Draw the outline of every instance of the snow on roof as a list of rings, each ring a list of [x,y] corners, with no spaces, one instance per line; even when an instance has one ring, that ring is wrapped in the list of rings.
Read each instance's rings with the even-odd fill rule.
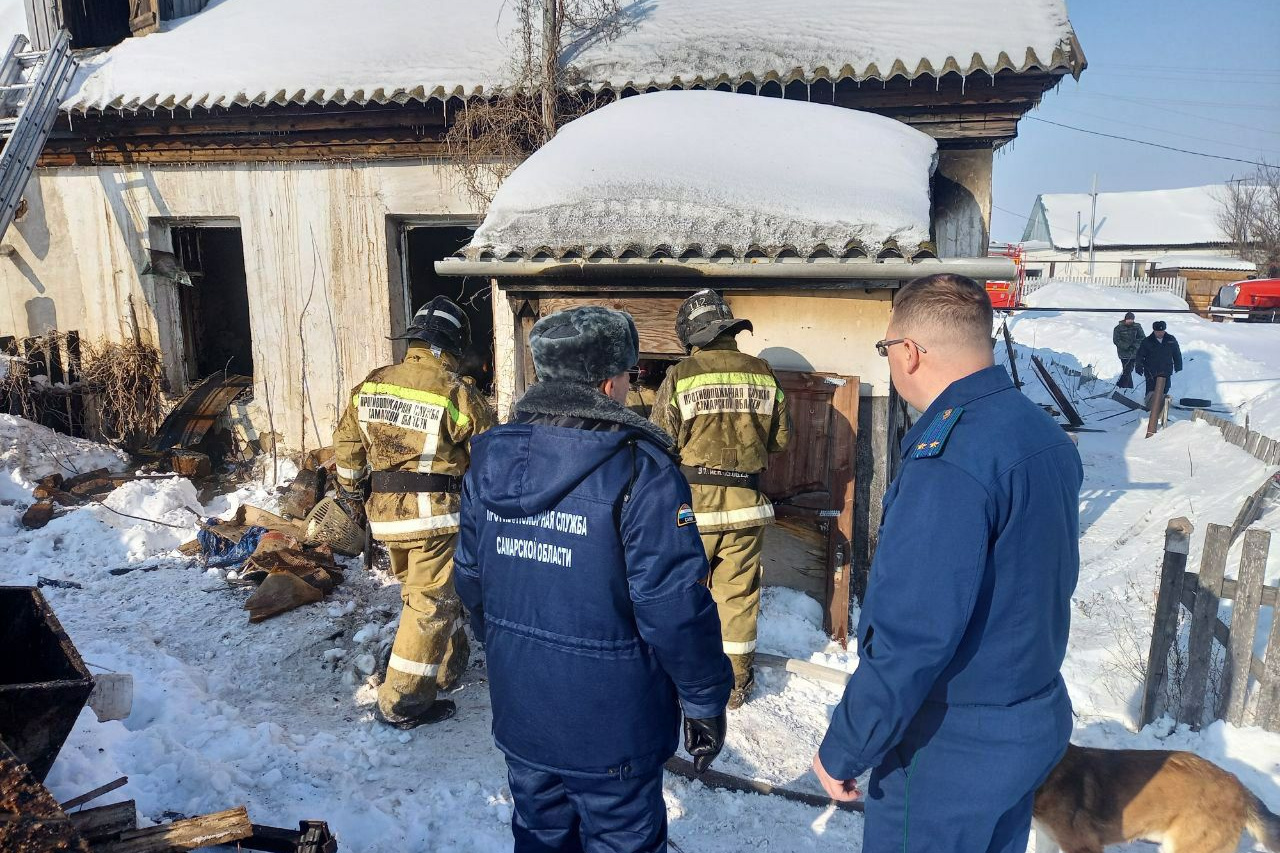
[[[929,181],[937,146],[930,137],[899,122],[870,113],[804,102],[707,91],[672,91],[623,99],[567,124],[553,140],[526,160],[501,186],[467,252],[472,258],[486,250],[499,256],[571,248],[588,256],[602,249],[613,256],[629,248],[645,256],[663,247],[677,257],[689,250],[707,256],[724,246],[740,257],[756,247],[766,250],[787,247],[807,256],[824,245],[838,255],[851,243],[874,255],[891,239],[909,257],[929,235]],[[806,156],[787,156],[802,147]]]
[[[1256,264],[1251,262],[1228,256],[1197,254],[1168,254],[1153,258],[1150,262],[1155,270],[1168,269],[1214,270],[1253,272],[1257,270]]]
[[[1141,246],[1168,247],[1225,243],[1226,237],[1217,222],[1223,190],[1221,184],[1188,188],[1147,191],[1100,193],[1097,197],[1097,226],[1095,246]],[[1043,194],[1038,198],[1024,238],[1050,239],[1056,248],[1071,248],[1089,245],[1088,233],[1091,211],[1091,197],[1085,193],[1072,194]],[[1077,239],[1077,213],[1083,230]],[[1040,233],[1046,223],[1048,234]]]
[[[325,0],[216,0],[197,15],[163,24],[160,33],[133,38],[84,63],[64,107],[71,110],[188,107],[301,103],[387,102],[484,94],[503,84],[516,49],[516,13],[506,0]],[[568,61],[583,72],[583,85],[593,89],[651,88],[770,80],[860,79],[1037,69],[1080,71],[1085,66],[1062,0],[922,0],[908,5],[895,0],[643,0],[625,4],[624,34],[608,44],[586,38],[575,44]]]

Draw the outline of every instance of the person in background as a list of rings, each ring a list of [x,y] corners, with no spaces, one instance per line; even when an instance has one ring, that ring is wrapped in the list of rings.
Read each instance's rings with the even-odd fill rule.
[[[459,359],[470,343],[470,328],[464,310],[444,296],[433,298],[416,313],[402,338],[409,341],[404,361],[375,369],[354,391],[334,436],[339,503],[361,523],[366,510],[372,535],[389,547],[392,573],[401,584],[402,610],[386,673],[378,692],[375,718],[402,730],[449,719],[456,711],[453,701],[437,698],[438,691],[451,689],[467,666],[469,650],[461,619],[461,606],[451,583],[462,475],[469,465],[469,440],[496,423],[496,415],[474,385],[458,376]],[[371,493],[364,504],[366,482]]]
[[[512,421],[476,439],[463,491],[454,583],[486,648],[495,742],[506,756],[514,809],[511,823],[517,853],[664,853],[668,849],[662,766],[675,752],[683,710],[685,745],[701,773],[723,746],[732,670],[723,652],[715,603],[703,583],[707,566],[687,485],[671,453],[670,437],[623,406],[638,353],[638,334],[629,314],[590,305],[546,316],[530,330],[530,347],[538,380],[516,404]]]
[[[1154,398],[1157,379],[1162,376],[1166,378],[1165,393],[1171,388],[1173,374],[1182,370],[1183,364],[1179,343],[1174,336],[1168,333],[1165,321],[1157,321],[1152,324],[1153,332],[1144,339],[1139,347],[1135,362],[1135,371],[1146,379],[1145,395],[1148,409],[1156,405]]]
[[[1122,374],[1117,383],[1117,388],[1134,388],[1132,374],[1139,347],[1144,337],[1144,332],[1141,325],[1135,322],[1135,316],[1133,312],[1127,312],[1113,330],[1113,340],[1122,369]]]
[[[812,765],[826,792],[839,801],[859,798],[855,778],[872,769],[865,811],[863,853],[1025,853],[1031,824],[1034,793],[1065,753],[1073,723],[1071,704],[1060,672],[1069,633],[1072,594],[1078,578],[1079,494],[1084,470],[1074,445],[1054,421],[1015,388],[1004,368],[993,364],[991,301],[982,286],[963,276],[937,275],[911,281],[896,294],[886,339],[876,344],[900,396],[923,414],[901,443],[901,470],[885,495],[882,529],[858,626],[859,659]]]

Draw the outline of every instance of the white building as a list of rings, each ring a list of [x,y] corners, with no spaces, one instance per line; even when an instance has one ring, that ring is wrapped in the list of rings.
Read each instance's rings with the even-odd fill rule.
[[[1090,234],[1093,199],[1089,193],[1043,194],[1036,198],[1022,238],[1029,278],[1086,275],[1129,278],[1163,274],[1175,269],[1164,259],[1175,256],[1181,269],[1227,269],[1245,271],[1253,266],[1236,259],[1218,222],[1224,186],[1213,185],[1178,189],[1098,193],[1094,232]],[[1094,257],[1092,271],[1089,264],[1091,243]]]

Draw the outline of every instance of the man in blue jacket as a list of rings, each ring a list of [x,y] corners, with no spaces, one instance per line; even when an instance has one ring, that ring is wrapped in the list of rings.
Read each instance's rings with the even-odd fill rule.
[[[1071,598],[1078,576],[1078,502],[1083,470],[1075,446],[1052,420],[1015,389],[1005,369],[993,365],[991,345],[992,308],[985,290],[967,277],[939,275],[913,281],[897,293],[886,340],[876,343],[900,395],[923,415],[901,443],[901,471],[885,495],[883,523],[858,628],[860,659],[814,761],[814,770],[831,796],[845,801],[861,795],[852,780],[872,768],[866,806],[864,853],[931,851],[1022,853],[1026,849],[1034,793],[1064,753],[1072,727],[1071,705],[1060,672],[1068,637]]]
[[[625,407],[629,370],[638,359],[638,335],[629,314],[586,306],[545,317],[531,330],[530,345],[539,382],[517,403],[512,421],[472,440],[470,468],[464,481],[455,568],[455,587],[471,615],[474,635],[485,643],[496,743],[506,756],[514,805],[512,827],[517,853],[563,851],[653,853],[667,850],[666,812],[662,794],[662,764],[675,753],[683,709],[686,746],[700,771],[709,765],[723,744],[732,671],[722,649],[716,606],[703,582],[708,570],[686,482],[678,468],[668,435]]]

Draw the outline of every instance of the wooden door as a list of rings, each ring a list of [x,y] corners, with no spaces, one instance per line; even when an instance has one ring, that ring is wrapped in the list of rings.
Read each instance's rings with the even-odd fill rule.
[[[761,489],[773,502],[781,524],[811,525],[825,542],[824,630],[843,645],[847,645],[848,633],[852,543],[854,524],[854,484],[860,379],[829,374],[776,371],[776,375],[786,395],[794,429],[787,450],[772,459],[761,483]]]

